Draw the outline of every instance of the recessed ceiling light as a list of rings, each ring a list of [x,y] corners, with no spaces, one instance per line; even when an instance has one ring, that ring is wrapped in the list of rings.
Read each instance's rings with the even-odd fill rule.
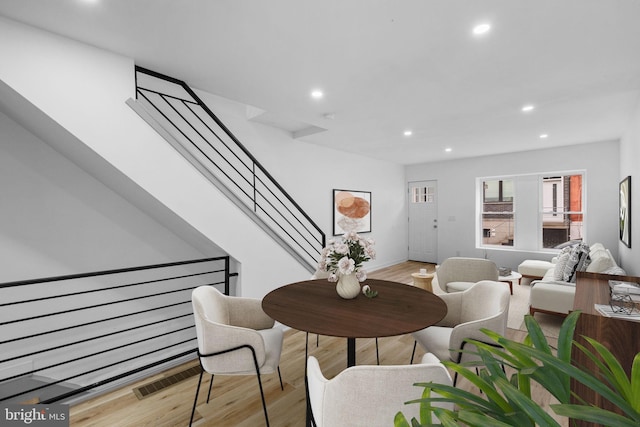
[[[403,136],[407,136],[407,137],[412,135],[413,132],[410,130],[405,130],[403,134],[405,135]]]
[[[548,138],[549,135],[547,134],[540,134],[539,137],[540,139],[544,139]]]
[[[443,151],[447,152],[451,152],[452,150],[452,148],[445,148],[445,150]]]
[[[483,24],[476,25],[473,29],[472,31],[475,36],[478,36],[483,35],[487,33],[491,30],[491,25],[487,23],[481,23]]]
[[[523,112],[530,112],[534,110],[535,108],[535,106],[530,104],[522,107],[521,110]]]
[[[323,98],[324,95],[322,91],[320,90],[313,90],[311,93],[311,97],[315,99],[319,99]]]

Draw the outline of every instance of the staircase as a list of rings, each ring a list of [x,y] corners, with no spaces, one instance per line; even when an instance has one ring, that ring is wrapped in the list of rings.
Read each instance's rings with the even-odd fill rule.
[[[218,118],[184,82],[141,67],[136,67],[136,99],[126,102],[204,176],[294,258],[310,272],[315,271],[317,260],[325,243],[325,234]]]

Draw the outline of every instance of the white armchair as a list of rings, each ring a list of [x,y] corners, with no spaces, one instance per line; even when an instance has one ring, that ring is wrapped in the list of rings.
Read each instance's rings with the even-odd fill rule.
[[[212,375],[207,400],[208,404],[214,374],[233,375],[257,375],[266,422],[269,427],[267,411],[260,375],[277,372],[280,377],[280,383],[282,389],[282,379],[280,375],[279,364],[283,341],[283,330],[273,327],[275,322],[262,309],[260,300],[248,298],[225,296],[212,286],[200,286],[193,291],[192,300],[198,344],[198,355],[202,369],[199,380],[190,421],[191,425],[195,411],[200,387],[204,370]]]
[[[448,310],[446,316],[435,325],[413,333],[415,340],[411,361],[412,364],[417,342],[426,350],[442,360],[449,360],[459,363],[465,361],[474,360],[473,355],[459,352],[463,347],[464,340],[468,338],[486,342],[488,338],[479,329],[485,328],[504,335],[506,331],[510,298],[509,290],[501,282],[487,281],[480,281],[465,291],[439,295],[445,301]],[[468,346],[464,348],[473,352],[474,346]]]
[[[423,389],[413,385],[418,382],[433,382],[441,384],[452,385],[450,374],[436,357],[426,353],[421,364],[412,365],[378,366],[356,366],[348,368],[329,381],[322,373],[317,359],[312,356],[308,357],[307,368],[310,404],[316,427],[371,427],[392,425],[396,413],[401,410],[409,420],[413,417],[419,419],[419,404],[405,405],[405,402],[420,398]],[[453,410],[453,405],[449,403],[437,403],[433,405]]]
[[[467,289],[477,282],[484,280],[498,281],[499,273],[497,266],[493,261],[481,258],[453,257],[444,260],[442,264],[436,269],[436,277],[438,286],[444,291],[449,293],[462,291]]]

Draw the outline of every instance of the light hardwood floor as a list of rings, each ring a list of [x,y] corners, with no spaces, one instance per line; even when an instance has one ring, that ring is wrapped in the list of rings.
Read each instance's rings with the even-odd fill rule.
[[[112,427],[117,426],[188,426],[197,380],[196,375],[141,399],[132,391],[141,386],[198,365],[196,360],[126,387],[79,404],[70,408],[71,425],[79,427],[90,426]],[[206,383],[202,387],[198,403],[194,425],[198,426],[247,427],[264,426],[264,419],[256,377],[215,376],[211,401],[206,405],[206,393],[210,376],[205,374]],[[305,426],[304,358],[306,333],[289,329],[285,334],[280,366],[285,390],[281,390],[277,375],[263,375],[263,383],[271,427]],[[317,347],[314,334],[309,341],[310,354],[318,358],[324,374],[330,378],[346,368],[346,339],[321,336]],[[414,342],[410,335],[379,339],[380,364],[408,364]],[[432,273],[435,265],[410,261],[371,273],[371,277],[411,284],[411,274],[425,267]],[[359,364],[376,364],[375,339],[358,339],[357,344],[357,359]],[[548,406],[549,398],[543,391],[534,389],[534,399]],[[520,331],[509,330],[508,336],[521,340],[524,334]],[[420,350],[416,357],[421,357],[424,351]],[[416,388],[416,397],[419,397],[420,389]]]

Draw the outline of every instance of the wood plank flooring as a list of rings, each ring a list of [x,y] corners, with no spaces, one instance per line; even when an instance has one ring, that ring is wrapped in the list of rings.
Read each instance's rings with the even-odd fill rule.
[[[71,425],[79,427],[92,426],[99,427],[188,426],[198,377],[194,376],[141,399],[134,394],[134,389],[199,364],[195,360],[163,373],[76,405],[70,408]],[[240,427],[265,426],[256,376],[215,376],[211,401],[206,405],[206,394],[210,376],[205,374],[194,421],[195,426]],[[280,389],[277,374],[262,376],[270,422],[272,427],[305,426],[304,361],[306,333],[289,329],[285,334],[280,366],[285,390]],[[317,347],[315,334],[309,336],[309,353],[318,359],[324,374],[330,379],[346,368],[346,339],[321,336]],[[381,364],[409,364],[413,341],[410,335],[378,339]],[[430,272],[435,270],[435,265],[409,261],[371,273],[371,277],[411,284],[411,274],[424,267]],[[357,344],[357,364],[376,364],[375,339],[358,339]],[[545,405],[549,404],[549,397],[542,390],[534,390],[534,398]],[[509,330],[509,336],[522,340],[524,334],[520,331]],[[422,357],[423,351],[418,347],[417,357]],[[416,388],[416,397],[419,397],[420,389]],[[467,388],[462,381],[461,386]]]

